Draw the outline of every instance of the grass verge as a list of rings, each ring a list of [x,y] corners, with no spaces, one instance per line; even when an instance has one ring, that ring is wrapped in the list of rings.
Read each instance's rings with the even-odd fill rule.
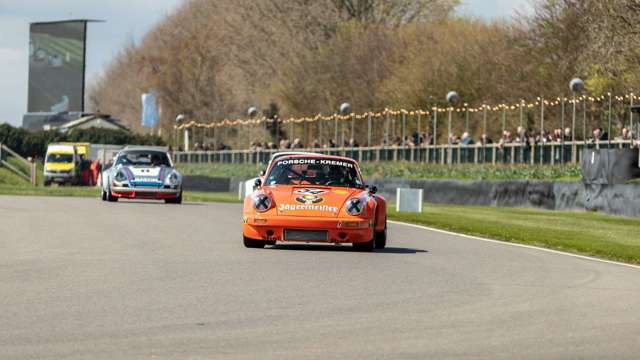
[[[630,263],[640,264],[640,219],[611,216],[606,214],[513,208],[501,208],[470,206],[426,205],[422,214],[396,212],[393,208],[389,208],[389,219],[432,227],[470,235],[474,235],[509,242],[520,243]]]
[[[0,184],[0,195],[36,196],[61,196],[84,197],[94,197],[98,198],[100,195],[100,189],[93,187],[58,186],[46,187],[41,186],[35,187],[23,184],[18,185]]]
[[[477,164],[442,165],[402,162],[381,162],[379,163],[361,163],[361,170],[366,179],[376,178],[386,178],[390,177],[412,179],[439,179],[472,181],[479,180],[501,181],[508,180],[544,180],[567,181],[578,181],[581,177],[580,167],[575,165],[555,166],[524,165],[512,164],[501,165]],[[212,163],[210,164],[179,164],[179,170],[185,175],[198,175],[214,177],[237,177],[246,178],[255,177],[264,167],[263,165],[247,164],[222,164]]]
[[[198,202],[209,202],[232,203],[240,203],[237,193],[211,192],[185,192],[183,196],[185,201]]]

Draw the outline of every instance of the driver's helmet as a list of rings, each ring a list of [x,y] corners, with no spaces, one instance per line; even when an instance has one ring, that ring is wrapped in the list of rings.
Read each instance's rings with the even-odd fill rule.
[[[345,174],[342,168],[338,166],[331,166],[329,167],[328,176],[329,178],[335,181],[342,182]]]
[[[307,166],[306,173],[307,176],[312,177],[320,178],[324,177],[325,171],[324,172],[324,167],[321,165],[315,164],[311,164]]]
[[[288,184],[290,183],[290,179],[288,175],[287,171],[284,170],[284,168],[280,168],[278,172],[276,175],[276,183],[281,184]]]
[[[161,164],[162,162],[162,161],[161,157],[157,154],[152,154],[151,157],[151,162],[152,166],[157,166]]]

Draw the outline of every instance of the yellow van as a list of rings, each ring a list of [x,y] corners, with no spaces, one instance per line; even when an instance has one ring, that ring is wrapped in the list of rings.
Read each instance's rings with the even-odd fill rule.
[[[66,184],[70,184],[74,185],[79,183],[80,179],[80,164],[81,158],[78,152],[79,148],[72,144],[50,144],[47,149],[44,166],[44,185],[48,186],[53,183]]]

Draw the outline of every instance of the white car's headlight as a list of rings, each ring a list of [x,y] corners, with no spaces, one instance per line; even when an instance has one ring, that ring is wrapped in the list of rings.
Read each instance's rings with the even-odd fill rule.
[[[269,210],[272,206],[273,202],[270,196],[269,196],[265,194],[259,194],[253,197],[253,205],[257,212],[265,212]]]
[[[169,176],[166,179],[166,183],[173,186],[177,185],[180,183],[180,179],[179,175],[175,172],[171,172]]]
[[[116,174],[114,178],[116,181],[121,182],[125,182],[129,180],[128,176],[127,175],[123,170],[119,170]]]
[[[352,198],[347,201],[346,206],[346,210],[350,215],[355,216],[360,215],[364,211],[365,203],[362,199],[358,198]]]

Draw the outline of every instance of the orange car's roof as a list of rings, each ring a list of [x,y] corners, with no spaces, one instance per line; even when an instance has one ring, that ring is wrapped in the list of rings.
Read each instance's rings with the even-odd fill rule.
[[[356,166],[356,170],[360,175],[359,163],[355,160],[351,158],[341,156],[321,154],[294,154],[290,155],[287,155],[277,158],[278,161],[285,159],[308,158],[333,159],[331,160],[347,161],[352,163]],[[267,172],[269,172],[274,165],[275,161],[272,161],[269,165]]]

